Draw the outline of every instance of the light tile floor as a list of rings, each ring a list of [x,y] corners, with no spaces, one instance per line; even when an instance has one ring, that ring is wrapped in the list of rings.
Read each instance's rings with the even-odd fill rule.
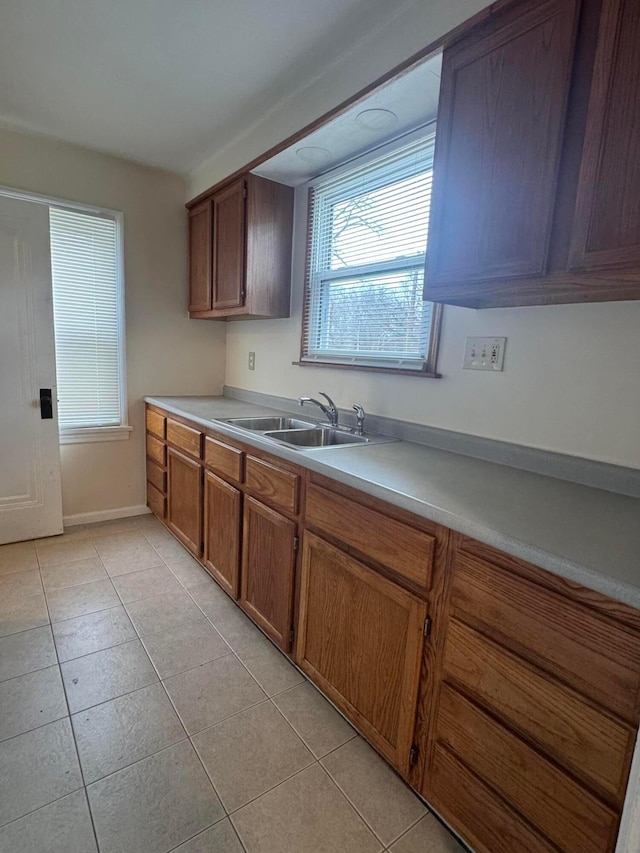
[[[261,633],[154,517],[146,516],[72,529],[59,537],[0,547],[0,853],[329,853],[462,853],[463,848],[340,715]]]

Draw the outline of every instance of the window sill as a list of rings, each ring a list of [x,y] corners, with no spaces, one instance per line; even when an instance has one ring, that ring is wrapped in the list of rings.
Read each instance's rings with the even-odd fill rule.
[[[118,426],[116,427],[100,427],[75,429],[60,433],[59,440],[60,445],[79,443],[102,442],[128,440],[133,429],[131,426]]]
[[[438,379],[442,378],[440,374],[423,370],[417,370],[388,367],[380,367],[365,365],[360,365],[351,363],[347,364],[343,364],[336,362],[307,361],[301,360],[292,362],[294,366],[317,368],[326,368],[346,370],[372,372],[386,374],[395,375],[410,376],[418,378]]]

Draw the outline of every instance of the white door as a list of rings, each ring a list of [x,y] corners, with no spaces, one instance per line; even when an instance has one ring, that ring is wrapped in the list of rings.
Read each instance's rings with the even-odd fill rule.
[[[46,205],[0,196],[0,544],[62,533],[62,505],[56,395],[56,377],[49,235],[49,211]],[[52,418],[41,418],[40,389],[51,389]]]

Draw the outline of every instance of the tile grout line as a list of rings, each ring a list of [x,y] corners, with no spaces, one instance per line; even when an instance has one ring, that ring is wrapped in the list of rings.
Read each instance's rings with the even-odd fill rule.
[[[76,735],[71,716],[71,710],[65,681],[63,677],[58,651],[57,645],[52,625],[48,599],[43,584],[43,588],[47,610],[49,617],[52,640],[64,696],[68,712],[69,726],[73,743],[83,791],[91,824],[92,831],[96,846],[96,850],[99,851],[99,846],[93,813],[91,809],[84,773],[82,766]],[[42,583],[42,568],[36,547],[36,558],[38,562]]]

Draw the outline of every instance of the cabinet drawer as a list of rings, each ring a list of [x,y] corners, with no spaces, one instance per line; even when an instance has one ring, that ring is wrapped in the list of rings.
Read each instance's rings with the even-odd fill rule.
[[[147,481],[147,504],[154,514],[161,519],[166,518],[166,497],[151,483]]]
[[[452,594],[452,614],[471,625],[482,627],[511,649],[621,716],[633,723],[637,722],[638,693],[640,686],[640,645],[636,634],[619,623],[567,598],[460,550],[456,556]]]
[[[557,853],[557,848],[535,832],[522,818],[443,747],[438,744],[435,749],[429,799],[435,808],[459,831],[478,853]]]
[[[214,439],[206,436],[205,443],[204,457],[207,467],[224,477],[235,482],[242,482],[243,470],[243,459],[244,455],[242,451]]]
[[[147,408],[146,413],[146,428],[148,432],[161,439],[164,440],[166,436],[166,417],[163,415]]]
[[[162,466],[166,466],[166,445],[156,438],[148,434],[146,435],[146,453],[147,457]]]
[[[471,770],[476,773],[565,853],[603,853],[612,849],[618,826],[618,815],[542,756],[456,691],[443,684],[437,718],[437,738]]]
[[[629,760],[634,742],[634,730],[595,708],[576,692],[547,677],[538,669],[520,659],[462,623],[452,620],[448,628],[445,646],[444,663],[444,677],[460,685],[483,705],[533,742],[562,765],[619,802],[623,799]]]
[[[268,463],[247,455],[245,466],[245,483],[247,487],[253,494],[262,498],[269,503],[294,514],[298,511],[298,497],[300,477],[296,474],[276,467]]]
[[[147,459],[147,479],[156,489],[162,493],[166,493],[166,471],[161,467],[152,461]]]
[[[179,448],[189,455],[200,460],[201,455],[202,433],[197,430],[182,424],[171,419],[167,419],[167,441],[173,445]]]
[[[435,537],[316,485],[309,483],[306,499],[306,523],[329,534],[391,570],[424,591],[430,588],[436,541]]]

